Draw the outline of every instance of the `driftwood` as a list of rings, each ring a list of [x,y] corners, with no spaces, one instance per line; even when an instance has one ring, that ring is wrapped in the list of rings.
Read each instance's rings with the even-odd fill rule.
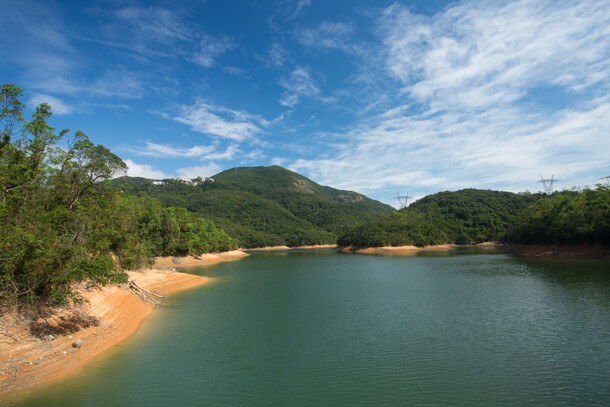
[[[163,296],[154,293],[139,286],[135,280],[130,280],[128,284],[128,288],[133,294],[138,296],[142,298],[146,302],[151,304],[155,306],[161,305],[161,302],[151,297],[164,298]]]

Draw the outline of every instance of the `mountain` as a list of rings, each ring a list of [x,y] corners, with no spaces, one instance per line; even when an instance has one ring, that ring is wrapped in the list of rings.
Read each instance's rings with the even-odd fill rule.
[[[370,246],[426,245],[448,243],[464,243],[490,241],[503,239],[507,231],[541,195],[536,195],[486,190],[466,189],[453,192],[442,192],[427,196],[415,202],[408,207],[389,215],[381,216],[373,220],[354,227],[341,236],[338,241],[339,245]]]
[[[210,178],[190,180],[171,180],[155,181],[142,178],[124,177],[113,180],[113,185],[121,188],[127,193],[145,192],[168,206],[183,207],[196,214],[211,219],[245,248],[275,245],[285,245],[294,246],[314,244],[335,243],[340,234],[362,222],[371,220],[379,215],[393,212],[394,208],[360,194],[320,185],[298,174],[278,166],[266,167],[239,167],[224,171]]]

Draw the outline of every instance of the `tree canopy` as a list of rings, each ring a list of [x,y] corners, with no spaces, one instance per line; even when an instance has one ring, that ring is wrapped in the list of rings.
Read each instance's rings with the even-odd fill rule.
[[[95,144],[81,131],[71,133],[68,129],[57,132],[48,124],[52,114],[50,106],[43,104],[36,107],[30,120],[24,120],[21,88],[5,83],[0,90],[0,128],[2,132],[0,150],[0,304],[41,302],[60,303],[78,299],[73,289],[73,283],[82,282],[95,286],[126,281],[125,267],[133,268],[149,265],[153,256],[195,254],[233,249],[236,245],[229,236],[208,220],[197,217],[180,208],[162,208],[159,202],[145,195],[125,196],[111,187],[109,179],[125,172],[127,167],[123,161],[104,146]]]

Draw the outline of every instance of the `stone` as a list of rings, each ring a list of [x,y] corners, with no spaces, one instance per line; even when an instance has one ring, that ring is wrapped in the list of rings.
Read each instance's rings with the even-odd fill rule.
[[[81,339],[78,339],[72,343],[72,345],[73,347],[78,349],[81,348],[83,343]]]

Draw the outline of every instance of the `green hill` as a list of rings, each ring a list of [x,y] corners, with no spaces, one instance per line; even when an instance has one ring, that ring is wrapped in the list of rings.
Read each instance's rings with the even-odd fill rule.
[[[391,213],[394,208],[351,191],[343,191],[319,185],[303,176],[278,166],[268,167],[242,167],[230,169],[205,180],[194,180],[195,184],[174,180],[165,180],[163,185],[154,185],[152,180],[140,178],[123,177],[112,181],[114,185],[129,184],[123,191],[131,193],[144,192],[157,199],[167,206],[183,207],[196,214],[212,220],[238,242],[243,247],[256,247],[272,245],[285,245],[294,246],[314,244],[335,243],[340,234],[362,222],[374,219],[378,215]]]
[[[338,239],[339,245],[370,246],[426,245],[448,243],[463,243],[499,240],[504,237],[507,230],[538,197],[537,195],[522,195],[506,192],[486,190],[466,189],[455,192],[441,192],[425,197],[402,210],[362,224],[348,231]]]

